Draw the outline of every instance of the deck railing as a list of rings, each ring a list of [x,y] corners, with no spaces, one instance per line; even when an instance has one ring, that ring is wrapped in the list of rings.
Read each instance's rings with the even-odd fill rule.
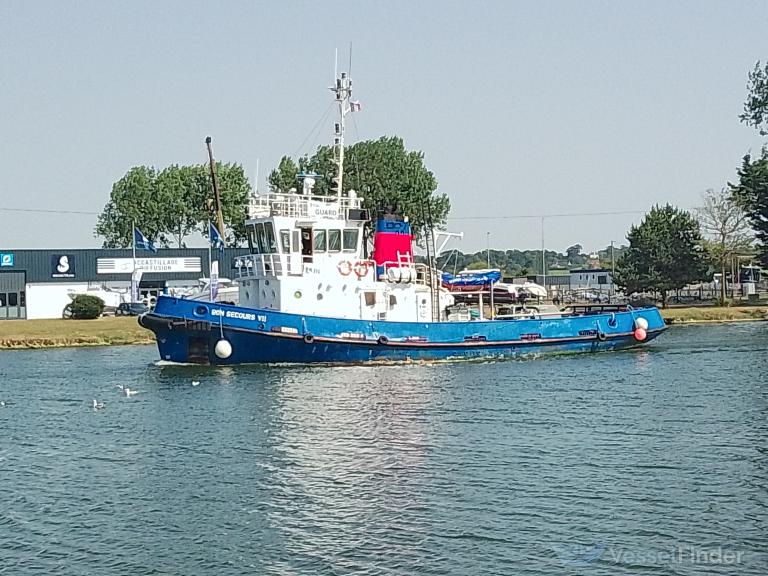
[[[250,218],[274,216],[283,216],[299,218],[309,218],[317,215],[317,211],[326,208],[336,210],[340,218],[345,218],[347,209],[361,209],[362,199],[357,197],[315,196],[309,196],[291,193],[292,194],[271,194],[251,198],[248,207],[248,213]]]
[[[236,274],[238,278],[250,277],[255,275],[260,276],[282,276],[288,273],[288,259],[287,255],[275,254],[249,254],[237,258],[235,262],[236,266]]]

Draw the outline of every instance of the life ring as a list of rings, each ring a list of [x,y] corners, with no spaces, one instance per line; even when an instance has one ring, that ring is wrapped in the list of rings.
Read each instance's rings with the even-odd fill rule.
[[[312,344],[314,341],[314,336],[310,333],[309,332],[304,334],[303,339],[306,344]]]
[[[597,335],[597,340],[601,342],[603,342],[605,341],[607,337],[605,333],[602,332],[598,332]]]
[[[386,345],[389,343],[389,339],[387,336],[383,335],[381,335],[378,339],[378,343],[381,345]]]
[[[346,260],[342,260],[337,265],[337,269],[339,273],[343,276],[348,276],[352,272],[353,268],[352,264]]]
[[[355,264],[353,269],[357,277],[361,279],[367,275],[369,267],[369,263],[366,261],[359,261],[355,263]]]

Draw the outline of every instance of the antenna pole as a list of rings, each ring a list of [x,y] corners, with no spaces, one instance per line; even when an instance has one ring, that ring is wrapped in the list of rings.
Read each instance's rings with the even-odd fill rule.
[[[205,141],[207,148],[209,158],[210,168],[214,192],[216,206],[217,226],[218,230],[223,242],[225,237],[223,217],[218,182],[212,150],[211,143],[211,137],[207,136]]]
[[[334,125],[334,159],[337,166],[337,172],[335,180],[337,198],[340,199],[343,191],[344,156],[345,116],[352,111],[351,96],[352,81],[346,72],[337,73],[334,86],[331,87],[331,91],[335,93],[335,99],[339,106],[339,122]],[[338,69],[338,61],[336,63],[335,68]],[[338,52],[336,55],[336,62],[338,59]]]
[[[259,158],[257,158],[256,163],[256,169],[254,187],[254,192],[258,197],[259,176]]]
[[[544,218],[542,215],[541,220],[541,242],[542,264],[542,272],[543,284],[546,291],[547,285],[546,286],[547,279],[546,266],[545,253],[544,230]]]

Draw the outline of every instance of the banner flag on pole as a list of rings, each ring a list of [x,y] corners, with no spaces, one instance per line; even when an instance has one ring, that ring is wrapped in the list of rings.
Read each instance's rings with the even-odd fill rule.
[[[158,252],[153,242],[146,238],[142,232],[138,228],[134,227],[134,247],[139,248],[152,252]]]
[[[210,276],[210,301],[215,303],[218,292],[218,261],[213,261],[211,265]]]
[[[143,270],[139,268],[134,270],[131,277],[131,302],[139,302],[140,294],[140,282],[143,274]]]
[[[212,222],[209,222],[209,239],[212,246],[223,250],[225,243],[218,230],[213,224]]]

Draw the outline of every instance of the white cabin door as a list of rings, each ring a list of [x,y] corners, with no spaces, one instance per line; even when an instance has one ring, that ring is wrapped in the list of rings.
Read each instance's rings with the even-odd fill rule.
[[[303,263],[301,247],[300,230],[292,230],[291,246],[291,250],[288,256],[288,275],[301,275],[303,272]]]

